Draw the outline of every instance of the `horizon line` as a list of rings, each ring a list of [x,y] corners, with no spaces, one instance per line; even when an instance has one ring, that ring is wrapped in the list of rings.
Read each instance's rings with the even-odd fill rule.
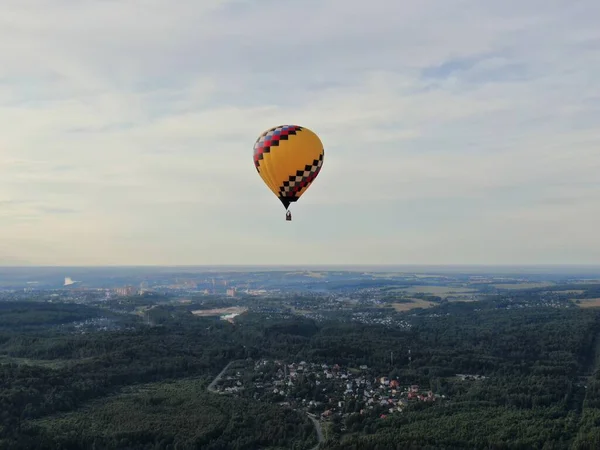
[[[491,264],[468,263],[444,264],[433,263],[429,264],[342,264],[331,263],[327,264],[117,264],[73,265],[46,265],[42,264],[36,265],[16,265],[0,264],[0,269],[5,268],[21,268],[25,269],[38,268],[210,268],[221,267],[228,268],[232,267],[283,268],[302,268],[309,267],[313,268],[320,267],[324,268],[331,267],[366,268],[372,267],[387,268],[409,267],[430,268],[438,268],[442,267],[453,268],[495,268],[516,268],[520,267],[525,268],[543,267],[568,268],[591,268],[600,269],[600,263],[595,264],[583,263],[513,263]]]

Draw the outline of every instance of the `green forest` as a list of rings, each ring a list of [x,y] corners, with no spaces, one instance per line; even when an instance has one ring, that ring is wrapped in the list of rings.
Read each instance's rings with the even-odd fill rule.
[[[324,449],[595,449],[600,448],[600,373],[597,369],[600,325],[600,314],[594,308],[509,307],[499,299],[493,302],[444,303],[434,308],[403,313],[412,325],[407,329],[393,327],[260,314],[243,314],[233,324],[216,319],[195,317],[185,308],[153,307],[151,326],[132,314],[120,314],[96,307],[72,304],[28,302],[0,302],[0,449],[17,449],[312,449],[317,443],[315,428],[304,412],[271,403],[207,392],[208,383],[232,360],[267,358],[369,366],[371,372],[430,387],[451,400],[438,404],[416,404],[393,416],[381,419],[376,411],[333,418],[327,425],[327,441],[320,446]],[[486,380],[466,383],[455,380],[458,372],[485,375]],[[109,321],[112,325],[99,330],[84,323],[92,319]]]

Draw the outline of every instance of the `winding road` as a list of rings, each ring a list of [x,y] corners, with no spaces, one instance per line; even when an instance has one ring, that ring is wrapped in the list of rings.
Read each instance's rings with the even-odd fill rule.
[[[318,450],[320,444],[324,442],[324,438],[321,424],[314,414],[306,413],[308,417],[312,422],[315,428],[317,434],[318,442],[316,446],[310,450]],[[216,385],[225,373],[233,363],[233,360],[227,364],[209,385],[207,388],[208,391],[212,393],[219,393],[215,388]],[[300,409],[296,411],[301,411]]]

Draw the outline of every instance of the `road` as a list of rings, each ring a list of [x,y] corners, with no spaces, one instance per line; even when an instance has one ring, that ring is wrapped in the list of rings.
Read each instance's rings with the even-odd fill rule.
[[[215,378],[209,385],[207,389],[208,389],[208,391],[213,393],[217,393],[219,392],[215,390],[216,383],[217,384],[223,375],[229,368],[234,361],[230,361]]]
[[[318,450],[320,444],[324,442],[324,438],[321,424],[317,418],[313,415],[309,413],[306,414],[313,423],[317,434],[318,440],[318,444],[310,450]]]
[[[310,450],[318,450],[320,444],[324,442],[324,438],[322,428],[320,423],[318,419],[313,414],[307,413],[307,415],[312,422],[315,428],[317,435],[318,440],[318,444]],[[215,378],[208,386],[208,391],[214,393],[219,393],[215,388],[216,385],[222,377],[223,375],[229,368],[234,361],[230,361]]]

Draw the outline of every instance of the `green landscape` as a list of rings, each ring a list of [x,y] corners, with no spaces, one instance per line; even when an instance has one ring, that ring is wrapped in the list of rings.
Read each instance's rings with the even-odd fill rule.
[[[293,395],[269,401],[254,395],[213,394],[207,387],[231,361],[247,361],[247,365],[263,359],[365,368],[365,379],[388,377],[429,389],[445,401],[409,403],[401,413],[387,415],[387,406],[359,407],[354,399],[337,413],[320,421],[326,435],[320,449],[337,449],[472,448],[595,449],[600,447],[600,380],[599,359],[600,308],[577,308],[589,298],[596,298],[600,285],[582,285],[566,291],[558,300],[541,300],[545,288],[537,287],[489,296],[481,300],[448,302],[428,296],[430,307],[389,312],[406,326],[344,322],[341,311],[338,318],[319,320],[290,314],[246,312],[231,323],[215,317],[198,317],[191,312],[202,307],[214,307],[214,301],[185,303],[165,302],[148,310],[147,318],[134,312],[141,298],[122,299],[99,306],[19,300],[0,302],[0,448],[21,449],[129,448],[134,449],[314,449],[319,444],[313,421],[298,404],[315,398],[327,402],[328,394],[317,394],[304,388],[300,377]],[[84,329],[78,323],[88,320],[110,320],[112,327]],[[483,379],[466,381],[456,374],[474,374]]]

